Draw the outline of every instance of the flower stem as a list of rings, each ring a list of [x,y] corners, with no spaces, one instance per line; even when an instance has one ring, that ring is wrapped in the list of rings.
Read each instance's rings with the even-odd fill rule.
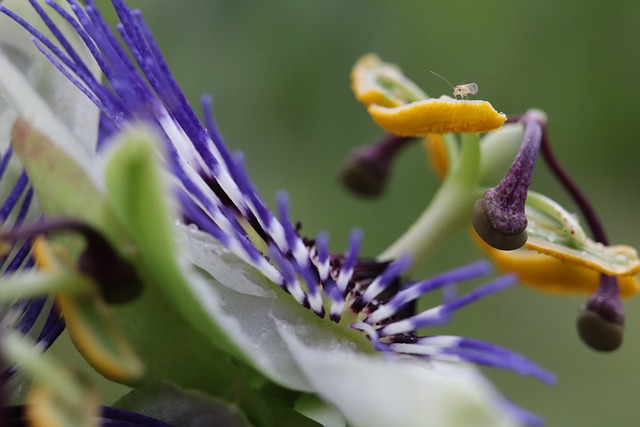
[[[417,220],[401,237],[377,257],[381,260],[395,259],[406,254],[410,255],[412,260],[410,266],[402,274],[409,276],[421,267],[428,258],[434,254],[451,235],[465,226],[470,220],[471,210],[476,199],[481,195],[481,191],[478,187],[480,156],[479,136],[475,134],[462,134],[460,155],[456,156],[448,153],[450,159],[456,159],[451,166],[451,170],[429,205]],[[452,144],[447,144],[450,152]]]
[[[82,294],[90,294],[96,290],[88,279],[73,271],[61,269],[55,271],[30,273],[18,273],[8,276],[3,277],[3,281],[0,293],[0,301],[11,301],[17,298],[30,298],[57,293]]]
[[[50,356],[42,353],[41,349],[33,343],[27,337],[19,336],[16,332],[6,333],[0,342],[0,348],[7,359],[10,363],[17,363],[23,369],[36,377],[38,381],[55,390],[56,396],[62,399],[65,404],[72,405],[83,401],[82,397],[85,393],[82,387],[67,370],[62,367],[59,363]]]
[[[541,145],[541,152],[549,167],[568,192],[580,209],[586,220],[593,235],[595,241],[607,245],[609,244],[609,240],[603,225],[596,213],[592,205],[586,196],[579,187],[569,175],[562,167],[554,155],[547,137],[546,128],[543,123],[543,133]]]

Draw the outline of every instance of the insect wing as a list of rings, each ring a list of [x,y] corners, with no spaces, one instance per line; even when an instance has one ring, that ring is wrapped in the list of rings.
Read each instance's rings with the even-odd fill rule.
[[[462,85],[467,93],[470,94],[477,94],[478,90],[478,85],[475,83],[467,83],[469,84]]]

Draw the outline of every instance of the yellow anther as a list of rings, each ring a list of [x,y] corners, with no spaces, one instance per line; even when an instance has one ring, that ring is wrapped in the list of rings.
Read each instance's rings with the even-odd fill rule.
[[[47,384],[36,382],[32,387],[29,394],[29,402],[26,406],[26,414],[30,426],[37,427],[65,427],[71,425],[86,427],[100,427],[100,402],[98,390],[88,385],[84,387],[84,393],[79,401],[69,401],[70,396],[61,396],[59,391]],[[80,382],[77,378],[70,377],[70,381]]]
[[[59,294],[56,298],[56,302],[65,319],[68,331],[75,346],[95,369],[107,378],[121,383],[134,384],[144,375],[145,368],[138,356],[131,348],[122,334],[106,305],[102,302],[95,298],[71,297]]]
[[[467,133],[484,133],[500,128],[507,119],[506,115],[496,111],[488,101],[462,101],[443,96],[437,99],[429,99],[391,108],[378,105],[372,105],[367,109],[375,122],[388,132],[401,136],[424,136],[428,134]]]
[[[13,248],[13,242],[4,241],[0,240],[0,256],[8,256],[11,252]]]
[[[607,246],[594,243],[580,250],[573,249],[568,247],[551,243],[544,240],[530,237],[525,244],[525,248],[556,258],[567,263],[583,266],[601,273],[613,276],[631,276],[640,273],[640,262],[636,250],[630,246],[624,245]],[[597,255],[586,251],[592,246],[598,251]]]
[[[398,106],[404,103],[400,97],[396,97],[394,90],[388,83],[392,81],[396,81],[415,86],[402,73],[398,67],[392,64],[382,62],[378,56],[374,54],[368,54],[359,59],[352,70],[351,77],[352,89],[357,99],[366,106],[373,105],[379,105],[389,107],[393,107]]]
[[[40,268],[43,270],[50,270],[56,266],[57,264],[56,258],[51,248],[44,237],[40,236],[34,239],[32,246],[33,251],[33,255],[38,266]]]
[[[517,274],[523,284],[545,292],[556,294],[591,294],[596,291],[600,283],[600,272],[592,267],[581,258],[566,258],[556,257],[524,248],[513,251],[500,251],[489,246],[472,230],[473,237],[476,243],[498,268],[501,272],[512,272]],[[617,276],[622,297],[632,296],[640,292],[640,283],[635,275]]]

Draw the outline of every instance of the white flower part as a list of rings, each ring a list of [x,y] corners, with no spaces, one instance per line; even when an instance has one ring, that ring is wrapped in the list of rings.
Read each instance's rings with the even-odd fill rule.
[[[431,320],[443,323],[440,319],[444,319],[444,310],[443,306],[438,306],[427,310],[409,319],[400,320],[383,327],[380,331],[382,335],[386,336],[405,333],[412,331],[416,329],[416,323],[415,319],[419,319],[421,321],[427,321]],[[370,317],[367,321],[369,323],[373,323],[373,321]]]
[[[311,391],[311,387],[293,362],[287,348],[277,334],[275,326],[269,318],[269,308],[279,310],[284,304],[276,299],[263,298],[235,292],[217,283],[213,280],[206,280],[200,276],[193,274],[188,276],[191,290],[211,319],[225,332],[226,337],[234,343],[244,359],[255,368],[271,380],[285,387],[306,392]]]
[[[322,343],[327,343],[335,339],[337,326],[317,317],[314,313],[302,307],[289,295],[276,288],[275,284],[268,283],[266,279],[258,274],[248,265],[240,261],[233,266],[220,270],[213,268],[213,264],[206,264],[204,257],[215,256],[214,246],[201,245],[203,242],[214,241],[202,232],[189,227],[180,226],[175,229],[182,236],[178,239],[182,244],[178,251],[183,255],[184,264],[192,261],[211,276],[195,272],[189,265],[184,265],[184,271],[190,285],[189,289],[214,322],[224,331],[227,338],[234,343],[244,359],[271,380],[287,388],[307,392],[314,392],[313,388],[299,369],[291,354],[288,346],[279,333],[275,319],[288,324],[303,325],[302,335]],[[243,277],[235,284],[233,279]],[[195,257],[194,253],[204,251]],[[350,343],[355,350],[355,343]]]
[[[0,14],[0,150],[5,151],[9,140],[10,131],[17,116],[21,116],[33,124],[82,164],[89,164],[88,160],[94,156],[98,132],[99,109],[92,103],[38,51],[27,32],[23,28],[3,14]],[[61,25],[60,27],[92,73],[98,80],[100,75],[99,68],[75,33],[69,30],[68,25]],[[27,0],[6,0],[1,4],[31,22],[41,22]],[[41,26],[39,29],[46,33]]]
[[[300,338],[297,328],[284,322],[278,322],[278,330],[300,368],[317,393],[326,401],[334,405],[346,418],[349,426],[360,427],[511,427],[516,425],[500,408],[497,394],[476,369],[470,365],[418,360],[399,357],[386,357],[360,353],[340,344],[330,345]]]
[[[448,348],[455,348],[462,340],[462,338],[454,336],[434,336],[432,337],[424,338],[420,340],[420,344],[412,343],[413,344],[395,343],[391,344],[390,347],[394,352],[408,354],[412,354],[426,356],[432,356],[440,360],[461,361],[460,356],[448,354],[444,351]]]
[[[176,226],[180,231],[175,234],[183,240],[179,243],[184,249],[182,253],[190,263],[202,269],[208,273],[223,285],[237,292],[264,298],[276,298],[275,291],[257,283],[261,282],[258,273],[247,269],[247,264],[227,249],[208,234],[200,232],[196,228],[176,222]]]

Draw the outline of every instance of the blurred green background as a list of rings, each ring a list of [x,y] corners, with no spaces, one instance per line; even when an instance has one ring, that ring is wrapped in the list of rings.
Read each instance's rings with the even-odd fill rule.
[[[336,178],[343,158],[352,148],[378,137],[381,133],[352,95],[349,86],[349,71],[358,57],[371,51],[399,66],[431,95],[450,94],[451,88],[428,72],[434,70],[455,83],[476,82],[480,89],[476,99],[488,99],[496,109],[512,115],[536,106],[549,114],[548,131],[558,156],[591,197],[608,227],[612,242],[640,246],[638,181],[640,93],[637,74],[640,70],[640,1],[576,2],[500,0],[496,1],[357,0],[129,0],[130,5],[141,8],[187,97],[197,106],[201,92],[212,93],[218,123],[229,146],[244,151],[248,168],[264,199],[272,205],[276,190],[285,189],[290,193],[293,217],[302,220],[304,233],[311,236],[321,229],[330,232],[332,251],[343,251],[349,230],[356,225],[365,231],[364,254],[375,255],[395,240],[423,210],[438,185],[419,146],[411,147],[398,160],[388,193],[376,201],[363,201],[343,191]],[[637,426],[640,413],[640,301],[627,301],[627,335],[622,349],[613,354],[597,354],[583,346],[575,334],[575,315],[586,297],[552,297],[524,288],[511,290],[485,300],[460,313],[449,331],[498,343],[522,352],[560,376],[558,385],[550,388],[530,379],[491,370],[486,371],[506,396],[546,418],[548,426]],[[478,258],[479,253],[471,246],[465,233],[461,233],[430,263],[420,277]],[[575,208],[550,176],[541,159],[534,174],[533,188],[555,198],[571,209]],[[105,12],[109,2],[98,0]]]

